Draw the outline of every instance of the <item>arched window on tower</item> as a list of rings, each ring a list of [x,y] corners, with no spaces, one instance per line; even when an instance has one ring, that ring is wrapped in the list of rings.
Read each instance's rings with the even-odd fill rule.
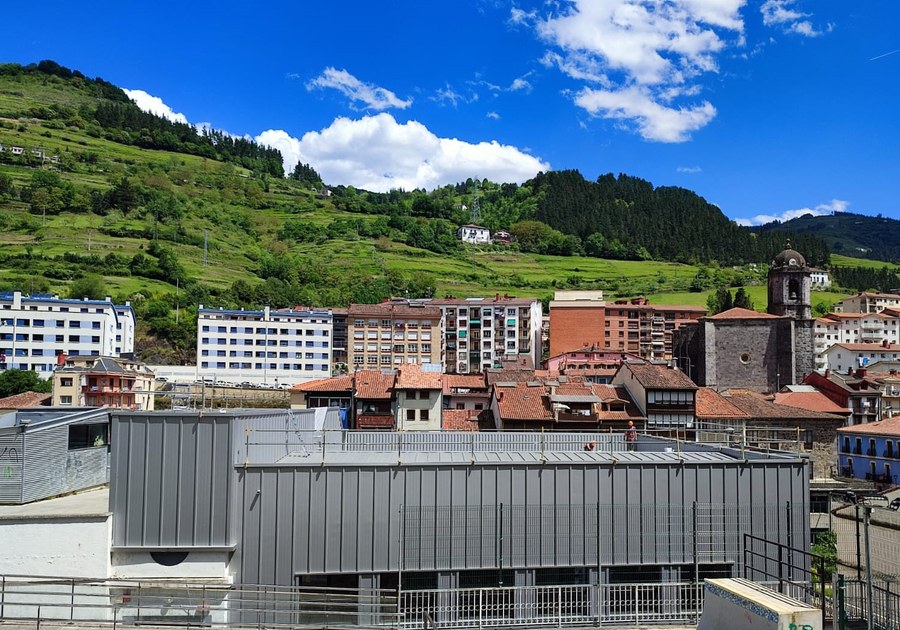
[[[796,300],[800,298],[800,281],[797,279],[790,279],[788,285],[788,295],[789,299]]]

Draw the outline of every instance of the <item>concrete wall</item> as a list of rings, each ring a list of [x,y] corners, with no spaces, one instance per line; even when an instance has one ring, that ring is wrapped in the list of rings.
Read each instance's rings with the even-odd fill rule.
[[[0,522],[0,574],[15,575],[82,577],[87,578],[105,578],[109,576],[109,544],[111,525],[111,516],[95,516],[91,517],[50,518],[9,518]]]

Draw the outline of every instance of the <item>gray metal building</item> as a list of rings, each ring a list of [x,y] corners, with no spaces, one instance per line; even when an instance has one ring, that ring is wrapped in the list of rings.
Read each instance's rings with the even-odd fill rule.
[[[111,507],[113,514],[113,552],[148,551],[161,558],[160,575],[189,557],[222,557],[235,582],[246,584],[321,585],[412,590],[477,586],[691,581],[705,576],[740,575],[745,532],[802,549],[809,546],[808,463],[794,454],[756,453],[641,437],[635,452],[627,451],[620,435],[510,433],[417,435],[323,430],[340,422],[335,410],[245,411],[205,414],[190,412],[112,412]],[[596,438],[599,448],[586,453],[583,444]]]
[[[108,468],[108,434],[109,418],[107,409],[85,408],[44,408],[0,413],[0,504],[22,504],[68,493],[106,483]]]

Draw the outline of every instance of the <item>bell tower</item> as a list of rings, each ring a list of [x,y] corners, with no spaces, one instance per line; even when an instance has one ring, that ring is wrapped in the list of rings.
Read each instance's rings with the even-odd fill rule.
[[[772,315],[789,316],[796,320],[812,320],[811,297],[811,273],[803,256],[792,248],[789,240],[784,250],[776,256],[768,273],[768,299],[767,312]]]

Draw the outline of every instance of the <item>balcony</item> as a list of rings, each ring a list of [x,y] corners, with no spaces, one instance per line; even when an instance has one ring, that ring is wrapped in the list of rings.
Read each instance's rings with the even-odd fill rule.
[[[567,412],[559,411],[557,417],[558,422],[598,422],[598,414],[594,413],[579,413],[576,411],[571,411]]]
[[[393,415],[389,414],[368,413],[358,414],[356,421],[356,429],[387,429],[389,430],[394,428],[394,420]]]

